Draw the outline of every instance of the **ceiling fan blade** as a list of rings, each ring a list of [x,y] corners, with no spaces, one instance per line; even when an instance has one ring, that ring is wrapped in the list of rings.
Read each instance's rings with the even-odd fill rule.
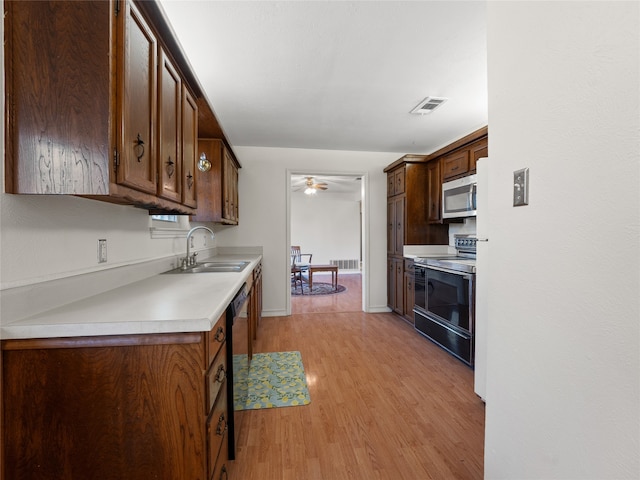
[[[317,184],[312,187],[318,189],[323,190],[327,190],[328,188],[328,186],[322,186],[321,184]]]

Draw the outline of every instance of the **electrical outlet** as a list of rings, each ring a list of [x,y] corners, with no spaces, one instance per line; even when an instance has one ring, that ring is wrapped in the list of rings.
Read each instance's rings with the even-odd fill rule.
[[[513,190],[513,206],[521,206],[528,205],[529,195],[529,168],[526,168],[514,171]]]
[[[107,262],[107,240],[105,239],[99,239],[98,242],[98,263],[103,263]]]
[[[194,236],[190,237],[190,248],[194,248],[194,237],[192,237]]]

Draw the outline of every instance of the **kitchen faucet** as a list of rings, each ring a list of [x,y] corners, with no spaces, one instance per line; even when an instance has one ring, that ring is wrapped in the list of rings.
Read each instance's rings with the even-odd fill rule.
[[[195,260],[196,255],[197,257],[197,252],[194,252],[193,255],[190,255],[190,242],[192,234],[196,231],[200,229],[207,230],[211,234],[211,238],[214,239],[214,232],[209,228],[205,226],[196,226],[191,228],[188,233],[186,239],[187,243],[186,252],[186,257],[182,259],[182,267],[181,265],[182,270],[187,270],[188,266],[195,265],[196,261]]]

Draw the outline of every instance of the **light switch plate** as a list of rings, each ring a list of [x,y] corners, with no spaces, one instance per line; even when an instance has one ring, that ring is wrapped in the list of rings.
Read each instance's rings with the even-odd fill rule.
[[[524,168],[514,172],[513,189],[513,206],[521,206],[528,205],[529,197],[529,168]]]
[[[99,239],[98,242],[98,263],[103,263],[107,262],[107,240],[105,239]]]

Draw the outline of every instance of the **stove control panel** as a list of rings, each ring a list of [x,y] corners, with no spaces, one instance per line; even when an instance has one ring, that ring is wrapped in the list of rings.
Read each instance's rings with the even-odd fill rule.
[[[454,237],[455,247],[458,251],[462,252],[475,253],[476,251],[476,247],[477,237],[470,235],[455,235]]]

